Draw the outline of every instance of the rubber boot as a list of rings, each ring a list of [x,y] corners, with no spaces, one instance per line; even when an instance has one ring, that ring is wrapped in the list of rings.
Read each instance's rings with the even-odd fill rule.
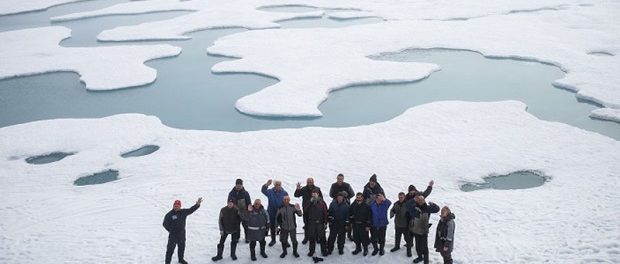
[[[356,244],[356,248],[355,249],[352,253],[354,255],[356,255],[361,252],[361,247],[360,243],[354,243]]]
[[[255,252],[255,244],[254,247],[250,246],[250,253],[251,259],[252,261],[256,261],[257,260]]]
[[[299,255],[297,251],[298,247],[298,245],[299,244],[295,243],[293,245],[293,255],[295,258],[299,258],[300,255]]]
[[[379,247],[379,255],[382,256],[385,254],[384,248],[385,246],[385,244],[381,243]]]
[[[379,248],[377,247],[377,243],[372,242],[374,243],[372,243],[373,247],[373,250],[371,254],[373,256],[377,255],[379,252]]]
[[[282,246],[282,251],[283,251],[281,255],[280,254],[280,258],[285,258],[287,254],[287,249],[286,244],[283,243]]]
[[[237,243],[239,242],[234,241],[232,243],[231,241],[230,248],[231,246],[231,251],[230,255],[232,260],[237,260],[236,251]]]
[[[213,257],[212,256],[212,261],[217,261],[222,259],[222,255],[224,247],[224,245],[222,244],[218,244],[217,247],[217,255]]]
[[[412,248],[411,246],[407,246],[406,248],[407,252],[407,257],[412,257]]]
[[[260,255],[264,258],[268,258],[268,256],[266,254],[265,250],[266,242],[264,241],[260,243]]]

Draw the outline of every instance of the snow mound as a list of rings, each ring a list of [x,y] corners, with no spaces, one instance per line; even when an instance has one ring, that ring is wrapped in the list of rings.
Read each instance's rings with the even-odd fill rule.
[[[151,83],[156,80],[156,70],[146,66],[143,62],[154,59],[175,56],[181,53],[181,48],[169,45],[142,45],[80,48],[62,48],[58,43],[63,39],[70,37],[70,28],[54,26],[4,32],[0,32],[0,41],[6,48],[0,50],[0,79],[53,72],[66,71],[74,71],[81,75],[80,79],[86,84],[86,89],[93,90],[110,90],[143,85]]]
[[[593,110],[590,116],[594,118],[598,118],[599,119],[612,121],[620,123],[620,109],[608,108],[601,108]]]
[[[253,198],[264,198],[259,188],[268,178],[280,178],[286,191],[293,191],[295,183],[313,175],[316,184],[326,190],[339,172],[359,192],[371,174],[376,173],[389,198],[393,199],[411,183],[421,188],[431,179],[435,180],[435,188],[429,199],[441,205],[449,205],[457,215],[457,237],[454,254],[458,263],[546,263],[615,262],[620,250],[620,193],[612,187],[620,185],[620,141],[560,123],[539,120],[527,113],[523,103],[512,101],[479,103],[451,101],[427,104],[410,109],[395,119],[379,124],[348,128],[313,128],[270,130],[240,133],[178,130],[163,126],[156,117],[127,114],[98,119],[70,119],[41,121],[0,128],[0,191],[4,196],[0,212],[0,258],[7,263],[156,263],[163,259],[167,235],[161,226],[162,219],[175,199],[181,199],[187,207],[200,195],[206,198],[201,209],[188,218],[187,259],[195,263],[206,263],[214,255],[219,234],[217,217],[236,178],[243,178],[245,186]],[[483,190],[465,193],[458,188],[462,182],[480,182],[488,175],[503,175],[515,171],[538,171],[552,179],[538,188],[515,190]],[[13,158],[64,150],[78,153],[60,161],[44,165],[32,165]],[[76,186],[72,183],[80,177],[110,170],[120,172],[117,180],[94,185]],[[157,154],[133,159],[122,158],[119,153],[146,145],[161,146]],[[378,260],[349,255],[354,246],[348,241],[344,256],[329,256],[325,263],[364,262]],[[396,263],[410,261],[402,252],[381,256],[381,262]],[[280,246],[266,249],[271,261],[278,261]],[[241,262],[250,260],[247,246],[240,246],[238,252]],[[393,246],[393,226],[391,222],[386,249]],[[439,254],[431,251],[431,262],[439,262]],[[301,255],[307,253],[307,247],[300,246]],[[307,258],[293,260],[298,263],[307,262]],[[75,250],[78,237],[80,250]],[[436,224],[437,215],[430,220]]]

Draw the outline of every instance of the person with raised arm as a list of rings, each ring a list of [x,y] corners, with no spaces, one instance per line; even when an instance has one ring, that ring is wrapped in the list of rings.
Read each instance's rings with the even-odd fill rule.
[[[163,222],[163,227],[169,232],[165,260],[165,264],[170,264],[175,249],[178,245],[178,262],[182,264],[187,264],[184,258],[186,235],[186,218],[198,209],[203,199],[200,197],[193,206],[188,209],[181,208],[181,200],[176,200],[174,201],[172,210],[165,215]]]

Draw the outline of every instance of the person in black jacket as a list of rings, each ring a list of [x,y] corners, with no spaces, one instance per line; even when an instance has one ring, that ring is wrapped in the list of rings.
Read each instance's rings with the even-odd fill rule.
[[[319,197],[323,198],[320,188],[314,185],[314,178],[309,177],[306,182],[306,186],[302,187],[299,181],[296,186],[296,190],[294,193],[294,197],[302,197],[302,207],[305,211],[310,202],[312,195],[312,191],[318,191]],[[302,228],[306,229],[308,216],[309,215],[305,214],[303,216],[304,227]],[[305,235],[302,244],[306,244],[308,241],[308,239]]]
[[[369,206],[371,202],[375,201],[376,195],[380,193],[381,194],[385,197],[385,195],[384,191],[381,186],[377,181],[377,177],[374,173],[370,178],[368,183],[364,186],[364,191],[363,193],[365,201]]]
[[[325,203],[319,195],[319,189],[312,190],[312,197],[308,205],[304,211],[304,215],[308,215],[308,220],[305,232],[309,242],[309,251],[308,256],[312,257],[315,263],[323,260],[322,258],[315,256],[316,243],[319,243],[321,247],[321,252],[322,256],[327,256],[325,232],[327,221],[327,207]]]
[[[337,194],[343,192],[345,193],[344,199],[347,204],[350,205],[350,200],[355,197],[355,193],[353,190],[350,184],[346,182],[344,182],[344,175],[342,174],[338,174],[336,178],[336,182],[332,184],[330,189],[329,194],[332,199],[336,199]],[[350,240],[353,240],[352,236],[352,234],[350,227],[347,231],[347,235]]]
[[[424,197],[422,195],[418,195],[412,200],[407,202],[408,214],[410,219],[410,230],[414,236],[417,258],[413,260],[414,263],[418,263],[424,261],[424,264],[428,264],[429,260],[428,239],[430,214],[439,212],[439,207],[435,204],[431,202],[427,204]]]
[[[173,209],[166,214],[163,222],[163,226],[169,233],[166,253],[165,258],[165,263],[170,264],[175,249],[178,244],[178,259],[180,264],[188,264],[184,259],[185,244],[186,238],[186,217],[194,212],[199,208],[202,201],[202,197],[200,197],[193,206],[188,209],[181,209],[181,200],[176,200],[173,205]]]
[[[334,244],[337,238],[338,252],[341,256],[344,252],[344,246],[345,242],[346,228],[349,224],[349,204],[345,202],[346,193],[341,191],[331,203],[329,207],[328,214],[328,220],[329,224],[330,232],[327,244],[327,251],[328,255],[332,254],[334,248]]]
[[[247,213],[248,204],[249,205],[253,204],[249,194],[244,188],[242,179],[236,179],[235,185],[230,192],[228,197],[234,199],[236,205],[238,210],[241,215]],[[248,234],[247,225],[246,221],[242,220],[242,225],[244,229],[244,234],[246,243],[249,243],[249,240],[247,238]]]
[[[237,260],[236,251],[237,244],[240,236],[240,226],[241,218],[238,210],[235,205],[235,199],[229,198],[226,206],[220,210],[219,219],[220,241],[217,247],[217,255],[211,259],[215,261],[221,260],[224,248],[224,243],[230,233],[231,237],[231,241],[230,245],[231,249],[231,257],[233,260]]]
[[[349,211],[349,220],[353,227],[353,233],[354,241],[356,245],[356,249],[351,254],[356,255],[362,251],[362,244],[363,246],[363,255],[367,256],[368,252],[369,238],[369,233],[371,225],[372,213],[369,205],[364,202],[364,197],[362,193],[357,193],[355,202],[351,204]]]
[[[431,193],[433,188],[434,182],[432,179],[428,184],[427,188],[422,192],[418,191],[416,187],[414,185],[410,185],[408,188],[408,193],[406,194],[405,201],[407,201],[411,200],[415,198],[415,196],[421,195],[425,198],[427,198]]]
[[[394,252],[400,250],[401,239],[404,235],[405,245],[407,250],[406,252],[408,257],[412,256],[411,250],[413,242],[412,233],[409,231],[407,215],[407,209],[404,192],[400,192],[398,196],[398,201],[394,203],[390,212],[390,217],[395,218],[394,222],[395,230],[395,246],[389,251]]]

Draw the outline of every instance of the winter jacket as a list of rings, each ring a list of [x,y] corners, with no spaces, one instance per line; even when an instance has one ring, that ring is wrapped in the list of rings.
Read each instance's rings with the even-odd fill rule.
[[[370,205],[371,202],[375,200],[377,194],[381,193],[382,194],[385,196],[385,195],[384,191],[379,183],[376,183],[376,186],[373,188],[371,188],[369,183],[368,183],[364,186],[364,190],[363,195],[365,199],[366,203]]]
[[[268,199],[268,213],[270,217],[270,221],[274,223],[275,223],[275,220],[276,214],[278,210],[283,204],[283,198],[289,194],[282,188],[280,192],[277,192],[274,187],[270,189],[267,188],[267,185],[263,185],[261,189],[261,191]]]
[[[455,215],[451,212],[446,218],[442,217],[439,222],[437,227],[434,246],[437,252],[443,252],[443,247],[448,247],[448,252],[452,252],[453,248],[454,241],[455,221],[454,223]]]
[[[243,188],[239,191],[237,191],[233,186],[233,188],[229,193],[228,199],[232,199],[231,198],[235,201],[235,203],[241,214],[245,213],[247,210],[247,206],[252,204],[250,196],[248,192]]]
[[[420,195],[421,195],[425,198],[427,198],[431,193],[433,188],[431,187],[433,186],[427,186],[426,190],[424,192],[416,191],[412,193],[407,193],[405,197],[405,201],[413,200],[414,197]]]
[[[229,208],[226,206],[220,210],[219,221],[219,230],[224,232],[228,234],[236,233],[240,231],[240,225],[241,219],[239,211],[236,207]]]
[[[364,202],[359,203],[356,201],[350,205],[349,214],[349,220],[352,224],[361,225],[365,227],[370,227],[372,222],[372,212],[369,205]]]
[[[294,193],[294,197],[302,197],[302,206],[304,210],[305,211],[311,199],[313,190],[317,189],[319,193],[319,197],[323,198],[320,188],[314,185],[310,186],[307,185],[297,190]]]
[[[406,202],[404,201],[402,202],[398,201],[393,204],[391,211],[390,209],[390,218],[395,217],[394,220],[395,228],[404,228],[408,227],[407,209]]]
[[[410,200],[412,201],[407,202],[408,214],[411,220],[409,226],[410,231],[418,235],[423,235],[429,233],[429,222],[430,214],[439,212],[440,208],[435,204],[426,204],[418,205],[414,200]]]
[[[344,230],[345,226],[349,223],[349,205],[344,201],[339,204],[335,198],[331,203],[329,207],[328,214],[328,219],[330,230],[334,228],[340,230]]]
[[[302,211],[295,209],[294,205],[290,204],[288,205],[282,205],[278,210],[276,214],[277,226],[284,230],[296,230],[296,220],[295,215],[302,216]]]
[[[325,236],[325,229],[327,222],[328,213],[327,212],[327,207],[324,201],[320,197],[315,200],[311,200],[306,208],[304,212],[307,218],[306,231],[306,235],[311,237],[320,238]]]
[[[391,205],[391,201],[389,199],[385,199],[381,204],[376,203],[376,201],[373,201],[370,206],[372,213],[372,226],[375,227],[386,227],[389,223],[387,214],[389,209]]]
[[[352,188],[349,183],[343,182],[343,184],[339,186],[337,182],[331,185],[330,189],[329,194],[332,199],[336,199],[337,194],[341,192],[342,192],[346,193],[345,200],[349,205],[350,203],[350,199],[356,196]]]
[[[182,209],[178,211],[172,210],[167,213],[164,218],[163,226],[169,233],[169,237],[176,237],[183,238],[185,237],[186,217],[196,211],[200,206],[196,204],[188,209]]]
[[[242,215],[243,220],[247,221],[248,230],[247,231],[247,236],[246,238],[250,241],[263,241],[266,235],[268,229],[267,227],[269,223],[269,219],[268,215],[263,206],[258,209],[254,208],[251,212],[249,211]]]

